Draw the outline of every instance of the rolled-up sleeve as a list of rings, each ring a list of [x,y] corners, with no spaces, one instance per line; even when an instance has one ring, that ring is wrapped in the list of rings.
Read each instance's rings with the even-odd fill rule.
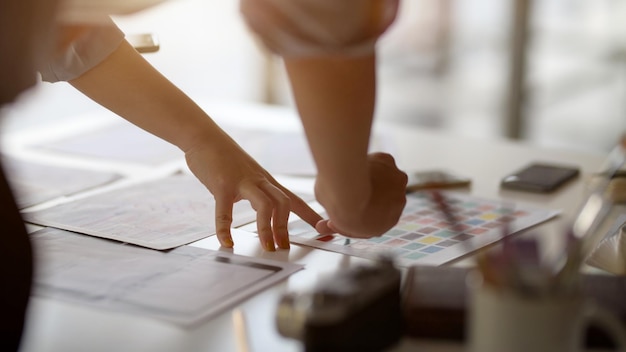
[[[116,26],[112,19],[91,27],[64,49],[56,54],[39,69],[43,80],[48,82],[67,81],[77,78],[98,64],[115,51],[124,39],[124,33]]]
[[[373,52],[378,37],[394,22],[399,6],[399,0],[240,0],[240,10],[248,25],[270,49],[284,56],[312,56],[334,54],[343,54],[358,55]]]

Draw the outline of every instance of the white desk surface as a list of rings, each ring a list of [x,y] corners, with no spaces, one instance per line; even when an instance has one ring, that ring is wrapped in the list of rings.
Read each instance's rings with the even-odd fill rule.
[[[422,169],[445,168],[472,177],[471,195],[495,199],[501,198],[537,206],[562,210],[564,215],[536,229],[548,247],[558,245],[558,237],[551,235],[562,229],[577,209],[584,193],[586,177],[600,169],[604,156],[562,151],[538,149],[525,145],[503,141],[462,139],[437,131],[403,126],[399,128],[385,126],[392,134],[392,139],[397,149],[394,153],[400,167],[407,171]],[[185,329],[162,322],[141,317],[108,312],[35,297],[30,306],[22,351],[93,351],[237,351],[236,334],[232,321],[232,309],[194,329]],[[292,244],[291,250],[269,253],[262,250],[257,238],[247,233],[236,232],[234,253],[295,262],[306,265],[305,269],[293,275],[287,280],[243,302],[239,307],[244,313],[247,323],[247,335],[251,351],[301,351],[301,346],[297,341],[281,337],[275,329],[274,318],[278,299],[284,292],[309,286],[321,275],[332,272],[337,268],[365,262],[367,260]],[[509,191],[499,191],[499,181],[501,177],[531,161],[550,161],[578,165],[583,176],[552,195],[535,195]],[[292,112],[257,106],[221,107],[220,114],[227,115],[230,108],[234,115],[275,115],[279,124],[294,125],[295,119]],[[391,351],[408,351],[421,347],[429,351],[457,351],[463,348],[456,343],[443,341],[405,341]],[[217,238],[211,237],[194,244],[206,248],[219,249]],[[25,138],[45,135],[31,129],[24,129]],[[20,138],[12,133],[10,140],[14,147]],[[471,258],[459,261],[471,265]]]

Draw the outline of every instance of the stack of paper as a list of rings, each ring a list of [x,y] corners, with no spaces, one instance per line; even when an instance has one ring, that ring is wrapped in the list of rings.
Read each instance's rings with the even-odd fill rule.
[[[30,235],[37,255],[36,260],[35,295],[86,305],[105,310],[147,316],[187,326],[193,325],[210,318],[250,296],[282,280],[301,269],[302,265],[240,256],[229,253],[184,246],[165,253],[54,229],[44,229]]]
[[[17,205],[21,209],[60,197],[67,196],[110,183],[119,179],[121,175],[111,172],[99,171],[44,164],[6,156],[2,156],[2,163],[9,183],[14,193]]]

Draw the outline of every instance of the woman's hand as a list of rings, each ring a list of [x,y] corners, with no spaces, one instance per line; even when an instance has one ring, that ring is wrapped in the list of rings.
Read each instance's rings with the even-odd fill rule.
[[[157,71],[128,43],[123,41],[115,51],[96,66],[69,82],[95,101],[147,131],[177,146],[184,151],[189,168],[214,196],[216,203],[216,228],[219,241],[225,247],[233,247],[230,231],[233,204],[244,199],[248,200],[257,213],[259,237],[265,249],[274,251],[276,243],[281,248],[289,248],[287,221],[291,210],[314,227],[322,218],[301,199],[282,186],[243,150],[193,101]]]
[[[186,151],[185,155],[188,166],[193,173],[207,188],[213,194],[216,203],[215,218],[217,236],[222,246],[227,247],[232,247],[233,243],[230,231],[232,220],[232,214],[233,204],[241,200],[248,200],[257,213],[257,226],[259,238],[264,248],[269,251],[274,251],[277,244],[279,248],[289,249],[289,237],[287,228],[289,215],[292,211],[313,227],[322,220],[321,216],[309,207],[303,200],[281,185],[227,135],[222,134],[219,141],[214,140],[202,142]]]

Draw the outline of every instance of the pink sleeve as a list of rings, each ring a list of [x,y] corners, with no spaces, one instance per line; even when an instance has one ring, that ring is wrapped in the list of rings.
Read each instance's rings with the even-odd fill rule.
[[[313,56],[338,54],[345,55],[362,55],[373,51],[378,37],[389,27],[396,17],[400,0],[240,0],[240,9],[248,25],[270,49],[284,56]]]

